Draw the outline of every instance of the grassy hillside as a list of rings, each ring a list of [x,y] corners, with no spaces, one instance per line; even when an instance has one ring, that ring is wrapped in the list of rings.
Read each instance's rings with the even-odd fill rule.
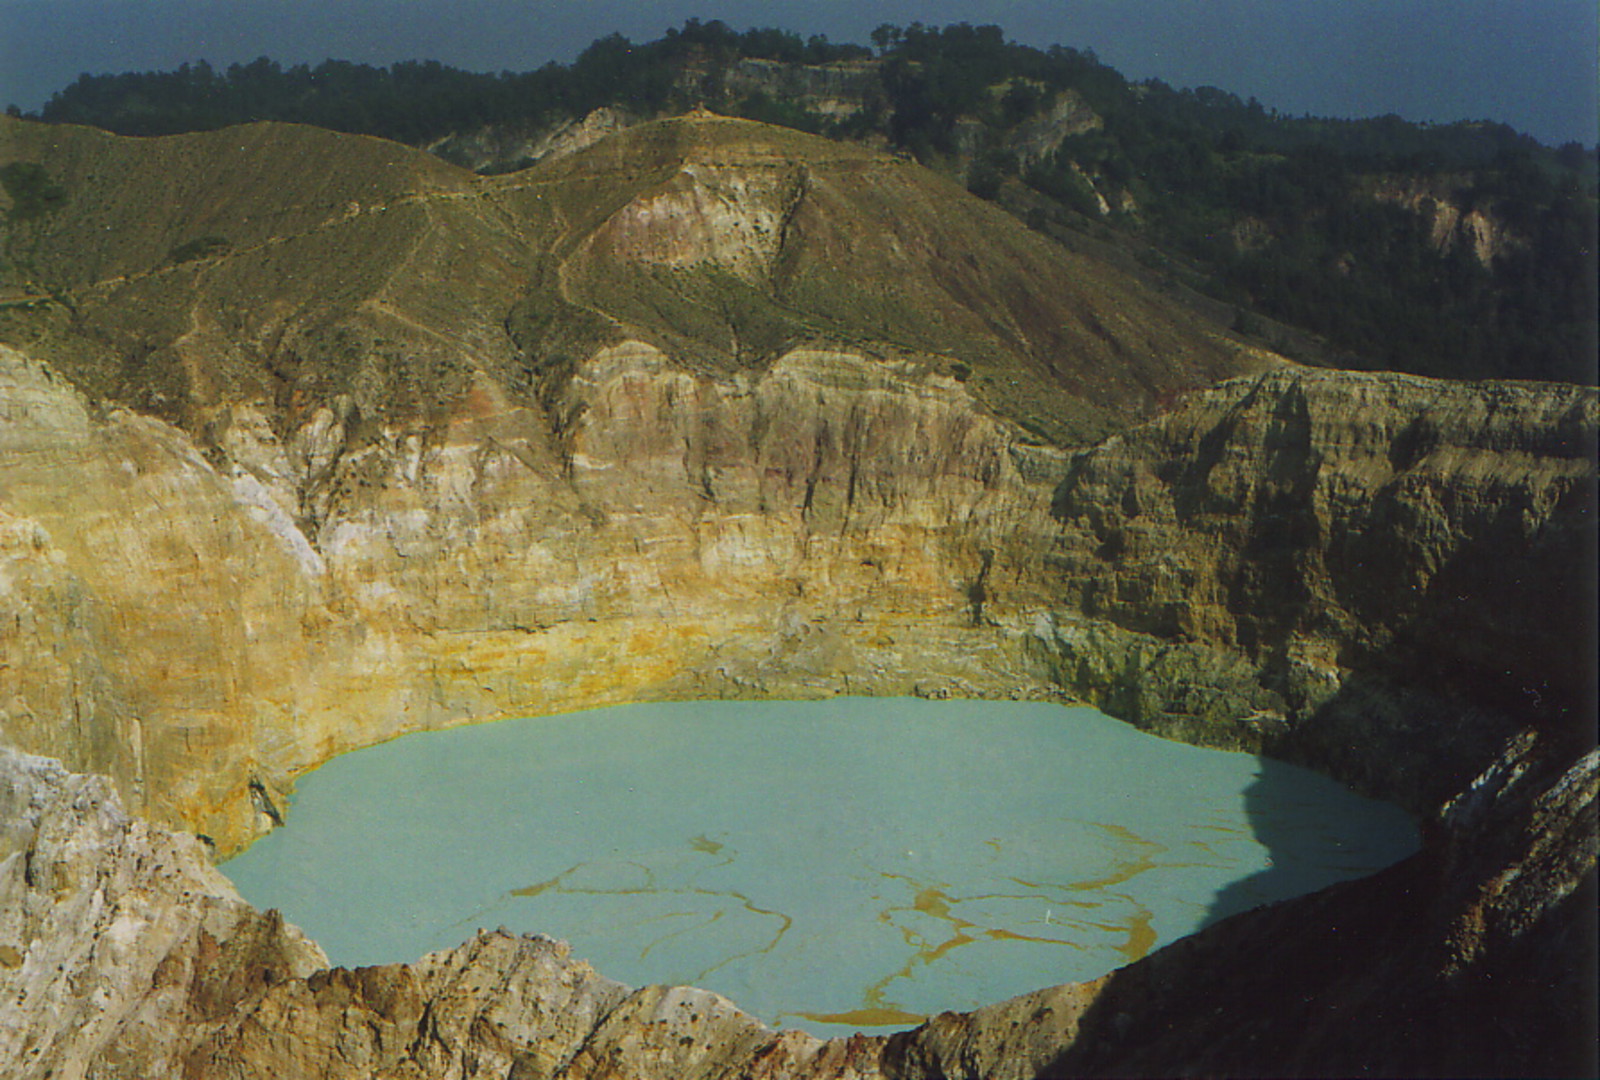
[[[766,124],[701,116],[640,125],[568,158],[513,174],[484,178],[394,143],[295,125],[259,124],[213,132],[141,140],[8,119],[0,127],[0,167],[27,165],[60,193],[40,214],[8,216],[1,234],[11,295],[50,299],[0,308],[0,334],[47,356],[86,391],[201,429],[214,405],[256,399],[295,416],[344,394],[366,417],[447,415],[481,376],[531,403],[600,345],[629,336],[654,343],[685,368],[717,377],[760,367],[795,345],[839,346],[922,364],[967,382],[981,398],[1047,440],[1086,440],[1153,409],[1176,394],[1262,362],[1239,344],[1203,328],[1119,269],[1064,250],[942,177],[903,160]]]
[[[288,404],[350,387],[378,343],[360,328],[380,325],[394,289],[402,285],[412,261],[437,262],[440,246],[470,245],[492,255],[494,238],[452,199],[473,188],[474,178],[430,157],[384,141],[289,125],[259,124],[219,132],[149,140],[119,138],[92,130],[8,122],[0,128],[0,159],[36,163],[65,194],[58,207],[27,221],[7,221],[4,232],[7,271],[15,287],[54,298],[44,311],[9,312],[11,338],[34,342],[87,391],[192,424],[207,405],[251,396]],[[470,314],[451,314],[439,326],[388,335],[392,340],[462,332]],[[452,312],[484,291],[476,274],[452,285]],[[394,402],[401,407],[420,405],[420,390],[414,390]],[[410,363],[424,364],[425,348]]]
[[[134,135],[188,131],[259,119],[291,120],[399,139],[488,171],[515,170],[545,152],[544,137],[603,105],[637,118],[679,115],[695,105],[905,152],[1059,239],[1112,243],[1174,289],[1191,290],[1221,323],[1311,361],[1449,376],[1595,381],[1596,157],[1577,142],[1553,150],[1497,122],[1417,125],[1392,116],[1353,120],[1295,117],[1213,87],[1177,90],[1155,79],[1133,84],[1086,51],[1016,46],[996,26],[880,26],[870,48],[772,30],[735,31],[720,22],[691,20],[653,43],[601,38],[573,62],[524,73],[472,74],[427,61],[379,68],[337,61],[285,69],[267,59],[218,71],[200,63],[170,72],[85,76],[53,97],[41,114],[52,122],[87,123]]]

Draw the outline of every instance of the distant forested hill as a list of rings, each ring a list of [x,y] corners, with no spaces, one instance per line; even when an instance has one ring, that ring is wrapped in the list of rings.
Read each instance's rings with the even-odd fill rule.
[[[1213,87],[1179,91],[1158,81],[1132,83],[1085,51],[1015,45],[995,26],[879,27],[870,47],[693,20],[652,43],[634,43],[616,34],[596,41],[571,64],[490,76],[423,61],[376,67],[339,61],[285,68],[265,58],[219,71],[203,63],[167,72],[84,76],[49,100],[40,120],[88,124],[131,135],[167,134],[264,119],[300,122],[422,145],[483,171],[515,168],[537,157],[538,138],[606,106],[636,121],[699,106],[827,135],[893,145],[1058,238],[1110,244],[1231,316],[1231,329],[1308,359],[1451,376],[1595,381],[1595,155],[1576,143],[1553,149],[1493,121],[1423,126],[1391,116],[1360,121],[1291,117]],[[464,151],[472,134],[495,133],[493,153]]]

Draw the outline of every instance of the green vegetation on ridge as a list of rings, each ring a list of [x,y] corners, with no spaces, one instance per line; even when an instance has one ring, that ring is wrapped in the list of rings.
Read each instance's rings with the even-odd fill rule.
[[[1335,362],[1457,377],[1510,377],[1594,381],[1595,155],[1574,143],[1554,151],[1500,123],[1413,124],[1392,116],[1361,121],[1292,117],[1217,89],[1177,90],[1157,80],[1132,84],[1089,52],[1058,46],[1045,50],[1009,43],[998,26],[882,26],[872,34],[872,48],[774,30],[735,31],[721,22],[692,20],[651,43],[635,43],[616,34],[596,41],[573,62],[522,73],[476,74],[425,61],[380,68],[340,61],[284,68],[265,58],[219,71],[202,63],[160,73],[85,76],[50,99],[41,117],[138,135],[197,130],[262,118],[295,121],[458,152],[450,139],[477,131],[547,131],[605,105],[643,117],[678,114],[696,105],[843,139],[883,139],[1048,231],[1073,230],[1107,238],[1236,314],[1231,328],[1250,335],[1275,320],[1319,334]],[[1064,95],[1074,95],[1090,115],[1039,153],[1019,144],[1030,127],[1047,126]],[[853,110],[823,109],[793,88],[809,79],[849,98]],[[1266,343],[1295,353],[1294,338],[1267,333]],[[519,164],[509,159],[479,166],[496,172]]]
[[[47,170],[37,163],[19,161],[0,166],[0,184],[12,201],[8,216],[13,221],[23,221],[37,217],[58,207],[65,200],[65,190],[49,176]]]
[[[198,134],[138,140],[0,117],[0,153],[37,163],[70,192],[61,210],[24,227],[0,226],[0,247],[40,290],[62,298],[48,320],[22,312],[0,327],[0,341],[23,342],[93,398],[116,400],[198,431],[231,402],[260,402],[291,426],[323,406],[367,420],[434,423],[493,399],[558,409],[575,370],[599,348],[629,339],[655,346],[679,369],[721,380],[757,375],[792,348],[841,349],[914,370],[960,377],[978,398],[1048,442],[1092,442],[1185,392],[1261,366],[1266,358],[1200,323],[1121,269],[1064,249],[938,174],[882,152],[747,120],[698,115],[637,124],[577,152],[511,175],[478,176],[397,143],[269,122]]]

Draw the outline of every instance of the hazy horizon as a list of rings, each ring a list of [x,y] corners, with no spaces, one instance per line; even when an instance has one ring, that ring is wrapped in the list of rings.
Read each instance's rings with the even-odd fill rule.
[[[374,64],[426,58],[474,71],[530,70],[552,60],[567,63],[592,40],[613,32],[647,42],[691,17],[722,20],[739,29],[764,25],[861,44],[880,23],[995,23],[1021,44],[1089,49],[1132,81],[1157,77],[1177,87],[1214,85],[1291,115],[1372,116],[1394,113],[1413,121],[1501,121],[1552,145],[1572,140],[1597,142],[1596,57],[1600,10],[1591,0],[988,0],[853,4],[838,0],[175,0],[0,0],[0,102],[33,111],[83,73],[164,70],[203,59],[219,67],[266,56],[287,65],[334,58]]]

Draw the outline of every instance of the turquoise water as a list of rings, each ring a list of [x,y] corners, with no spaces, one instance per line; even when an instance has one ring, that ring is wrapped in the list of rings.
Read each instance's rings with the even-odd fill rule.
[[[413,959],[494,926],[561,937],[602,973],[631,984],[688,983],[721,992],[769,1023],[826,1033],[906,1024],[943,1009],[965,1009],[1056,983],[1092,978],[1232,912],[1377,870],[1416,849],[1415,825],[1398,808],[1361,798],[1321,775],[1271,761],[1158,740],[1090,709],[1047,704],[857,698],[815,702],[701,702],[629,706],[416,735],[340,757],[300,781],[289,823],[222,867],[254,905],[277,908],[322,944],[335,964],[351,966]]]

